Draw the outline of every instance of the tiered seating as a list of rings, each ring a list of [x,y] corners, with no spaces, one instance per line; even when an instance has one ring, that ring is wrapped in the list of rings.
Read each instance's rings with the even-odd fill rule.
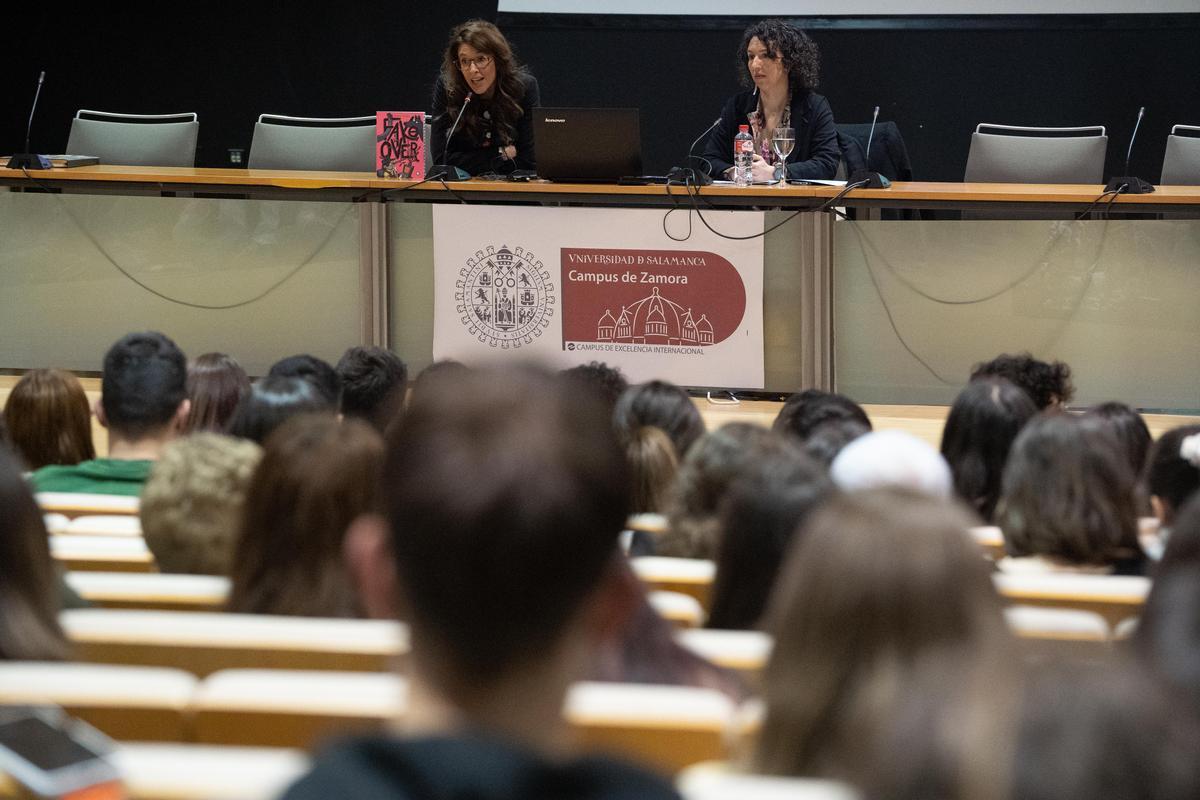
[[[137,516],[139,508],[139,499],[135,497],[83,493],[41,492],[36,494],[37,503],[44,512],[61,514],[71,519],[82,516],[95,515],[108,515]]]
[[[84,572],[67,572],[65,579],[68,585],[87,602],[96,607],[119,609],[202,611],[217,611],[224,607],[230,589],[230,579],[221,576],[122,572]]]
[[[154,558],[141,536],[107,536],[59,534],[50,537],[51,556],[67,570],[80,571],[133,572],[150,572],[155,569]]]

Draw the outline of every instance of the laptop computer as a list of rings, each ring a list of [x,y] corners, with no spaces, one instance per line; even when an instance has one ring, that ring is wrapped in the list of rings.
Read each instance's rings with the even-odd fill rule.
[[[533,110],[533,128],[539,177],[558,182],[617,182],[622,176],[639,175],[642,171],[639,112],[637,108],[582,108],[538,107]]]

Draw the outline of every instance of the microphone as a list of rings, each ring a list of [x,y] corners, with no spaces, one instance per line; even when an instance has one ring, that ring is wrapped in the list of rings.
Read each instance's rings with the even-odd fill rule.
[[[1155,192],[1154,186],[1148,182],[1138,177],[1130,175],[1130,160],[1133,147],[1145,110],[1144,106],[1139,109],[1135,126],[1130,140],[1124,165],[1125,176],[1111,178],[1105,188],[1105,193],[1114,192],[1128,194],[1142,194]]]
[[[866,168],[854,172],[847,180],[847,185],[854,184],[863,184],[860,188],[885,188],[890,187],[891,183],[889,179],[882,175],[869,169],[870,151],[880,107],[875,105],[871,125],[869,132],[865,153]]]
[[[25,143],[25,152],[12,155],[7,164],[7,168],[20,169],[51,169],[51,162],[43,155],[30,153],[30,147],[32,123],[46,72],[42,70],[39,77],[27,126],[27,133]]]
[[[449,164],[444,163],[433,165],[430,170],[432,177],[439,177],[444,180],[459,181],[470,179],[470,175],[460,168]],[[447,148],[474,94],[468,91],[461,107],[446,137],[445,147]],[[440,170],[441,175],[437,174]]]

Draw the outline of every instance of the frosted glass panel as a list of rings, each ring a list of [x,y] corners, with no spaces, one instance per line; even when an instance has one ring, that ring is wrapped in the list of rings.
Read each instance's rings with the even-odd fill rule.
[[[837,388],[864,403],[950,403],[965,381],[973,364],[1003,352],[1030,351],[1040,358],[1065,360],[1074,369],[1077,405],[1116,399],[1144,408],[1194,411],[1200,407],[1200,222],[1193,220],[1080,221],[844,222],[834,225],[834,316]]]
[[[190,356],[213,350],[231,353],[253,374],[261,374],[281,356],[306,352],[334,361],[359,338],[359,229],[357,209],[349,203],[0,192],[0,361],[1,368],[52,366],[99,372],[103,353],[112,342],[128,331],[155,329],[171,335]]]

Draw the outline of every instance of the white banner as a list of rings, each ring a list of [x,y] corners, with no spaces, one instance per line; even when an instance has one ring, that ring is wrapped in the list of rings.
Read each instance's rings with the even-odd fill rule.
[[[435,291],[433,357],[476,364],[497,359],[536,360],[559,369],[595,360],[619,367],[633,383],[657,378],[688,386],[762,388],[764,383],[762,296],[763,276],[763,237],[739,241],[716,236],[695,219],[689,239],[677,243],[663,233],[665,210],[438,205],[433,208]],[[750,211],[705,211],[707,222],[727,236],[749,236],[764,231],[764,214]],[[685,212],[667,219],[674,236],[688,232]]]

